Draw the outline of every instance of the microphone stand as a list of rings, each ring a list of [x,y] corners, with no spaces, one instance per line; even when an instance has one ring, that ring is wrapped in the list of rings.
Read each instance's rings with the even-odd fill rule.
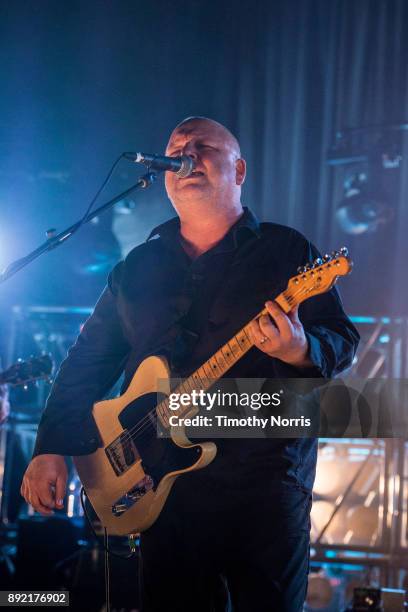
[[[87,223],[100,214],[108,210],[115,204],[121,200],[126,198],[132,191],[136,190],[145,189],[151,185],[157,177],[157,172],[148,172],[140,178],[137,183],[125,191],[113,198],[85,217],[58,234],[54,235],[55,230],[49,230],[45,233],[49,236],[48,240],[26,256],[16,260],[9,265],[0,275],[0,284],[4,282],[13,276],[18,272],[45,252],[49,251],[59,246],[73,235],[83,224]]]

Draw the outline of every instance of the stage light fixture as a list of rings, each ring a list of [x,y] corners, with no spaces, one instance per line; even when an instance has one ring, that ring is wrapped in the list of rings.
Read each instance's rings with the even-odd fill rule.
[[[378,230],[379,227],[388,223],[393,218],[393,211],[386,198],[380,191],[372,188],[365,173],[359,173],[347,177],[344,183],[344,196],[337,206],[336,213],[336,217],[340,226],[345,233],[355,235],[360,235],[364,233],[372,233]]]

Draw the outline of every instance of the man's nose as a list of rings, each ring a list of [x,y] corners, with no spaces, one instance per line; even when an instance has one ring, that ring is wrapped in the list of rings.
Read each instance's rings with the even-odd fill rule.
[[[186,155],[194,159],[197,159],[197,150],[194,144],[192,143],[188,143],[183,147],[182,154],[182,155]]]

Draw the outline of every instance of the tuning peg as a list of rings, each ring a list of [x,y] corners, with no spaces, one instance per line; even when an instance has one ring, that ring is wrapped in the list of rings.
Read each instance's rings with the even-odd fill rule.
[[[346,247],[341,247],[340,250],[341,255],[345,256],[343,257],[348,257],[349,253],[348,248]]]
[[[323,259],[321,257],[317,257],[314,261],[314,265],[317,266],[321,266],[319,265],[323,264]]]
[[[303,267],[304,266],[299,266],[297,269],[297,273],[300,274],[302,274],[304,270]]]
[[[332,251],[331,256],[334,259],[338,258],[340,255],[341,254],[337,251]]]
[[[330,255],[326,253],[323,257],[323,261],[326,262],[332,261],[330,260],[332,259],[331,255]]]
[[[309,271],[311,269],[311,265],[310,263],[306,263],[303,269],[305,273],[306,272]]]

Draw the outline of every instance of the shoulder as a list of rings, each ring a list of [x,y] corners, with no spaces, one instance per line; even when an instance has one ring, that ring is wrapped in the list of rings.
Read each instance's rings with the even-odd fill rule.
[[[296,267],[311,260],[318,255],[318,251],[302,233],[292,227],[270,222],[261,222],[259,225],[263,250],[271,257],[293,263]]]
[[[259,225],[261,237],[268,239],[290,241],[294,243],[303,244],[308,243],[308,241],[302,233],[295,229],[289,226],[284,225],[271,222],[260,222]]]
[[[108,284],[110,288],[114,293],[124,280],[130,276],[137,276],[142,270],[144,273],[151,267],[157,264],[158,260],[163,254],[163,244],[161,238],[154,238],[138,245],[131,250],[125,258],[117,263],[111,271],[108,278]]]
[[[148,259],[162,253],[163,249],[163,240],[159,237],[155,238],[151,238],[144,242],[138,245],[131,250],[126,257],[123,262],[126,267],[132,267],[142,261],[142,259],[145,263],[147,258]]]

